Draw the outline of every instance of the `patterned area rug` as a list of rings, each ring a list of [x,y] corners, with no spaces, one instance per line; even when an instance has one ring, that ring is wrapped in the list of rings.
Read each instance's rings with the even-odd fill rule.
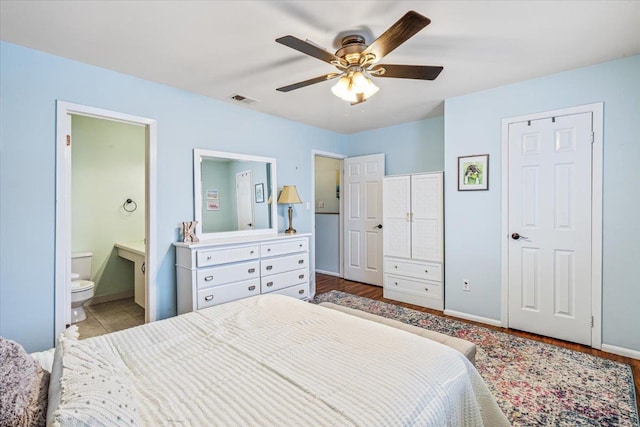
[[[471,341],[477,345],[476,366],[503,411],[514,426],[630,426],[635,427],[639,426],[632,372],[628,365],[473,325],[386,303],[337,291],[331,291],[316,296],[312,302],[317,303],[326,301],[401,321],[413,325]]]

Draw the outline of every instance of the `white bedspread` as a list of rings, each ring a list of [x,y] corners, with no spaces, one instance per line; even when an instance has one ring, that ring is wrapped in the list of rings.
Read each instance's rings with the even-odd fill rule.
[[[186,426],[316,426],[347,425],[376,426],[498,426],[509,425],[476,370],[463,355],[443,345],[409,333],[284,296],[263,295],[213,307],[174,318],[87,340],[105,352],[122,360],[132,381],[141,419],[149,426],[177,425]]]

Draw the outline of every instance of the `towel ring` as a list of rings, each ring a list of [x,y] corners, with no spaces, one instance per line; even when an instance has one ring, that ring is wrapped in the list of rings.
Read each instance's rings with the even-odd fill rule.
[[[134,212],[137,208],[137,203],[130,198],[128,198],[123,204],[122,206],[125,211],[128,212]],[[132,204],[133,206],[134,207],[130,208]]]

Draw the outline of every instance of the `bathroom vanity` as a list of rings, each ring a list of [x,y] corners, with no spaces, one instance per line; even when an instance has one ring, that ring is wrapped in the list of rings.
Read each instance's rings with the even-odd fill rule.
[[[250,237],[235,237],[195,243],[174,243],[176,248],[177,300],[178,315],[184,313],[256,295],[268,293],[279,293],[302,299],[310,298],[309,263],[309,234],[278,234]]]
[[[145,261],[145,245],[144,241],[137,241],[133,242],[119,242],[114,245],[117,248],[118,256],[128,260],[134,263],[134,302],[145,309],[145,270],[146,266]]]

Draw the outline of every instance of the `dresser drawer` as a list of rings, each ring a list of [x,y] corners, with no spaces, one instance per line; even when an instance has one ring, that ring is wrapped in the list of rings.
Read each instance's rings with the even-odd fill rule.
[[[202,269],[196,272],[197,282],[197,288],[201,289],[233,282],[238,282],[260,277],[259,271],[260,261],[252,261],[226,265]]]
[[[303,283],[309,281],[309,272],[308,268],[296,270],[261,278],[261,292],[264,293],[272,292],[293,285]]]
[[[297,298],[301,299],[305,299],[309,298],[309,283],[303,283],[305,284],[300,284],[286,288],[278,290],[273,292],[275,294],[279,294]]]
[[[302,253],[298,254],[261,260],[261,275],[264,276],[281,273],[297,269],[308,267],[309,261],[309,253]]]
[[[198,297],[197,308],[201,309],[215,305],[260,294],[260,283],[259,279],[255,279],[247,281],[211,287],[212,288],[202,289],[198,291]]]
[[[265,243],[261,244],[261,257],[267,257],[298,252],[308,252],[308,239],[296,239],[294,240],[289,240],[282,242],[275,242]]]
[[[384,261],[384,272],[388,274],[405,275],[412,276],[417,278],[435,281],[441,281],[442,277],[441,264],[414,262],[386,258]]]
[[[415,280],[404,277],[396,276],[388,274],[384,274],[384,288],[389,290],[402,291],[408,292],[437,299],[441,299],[441,286],[437,283],[432,282]]]
[[[203,267],[249,260],[259,258],[259,245],[251,245],[253,246],[232,247],[232,248],[209,250],[201,250],[197,251],[197,267]]]

